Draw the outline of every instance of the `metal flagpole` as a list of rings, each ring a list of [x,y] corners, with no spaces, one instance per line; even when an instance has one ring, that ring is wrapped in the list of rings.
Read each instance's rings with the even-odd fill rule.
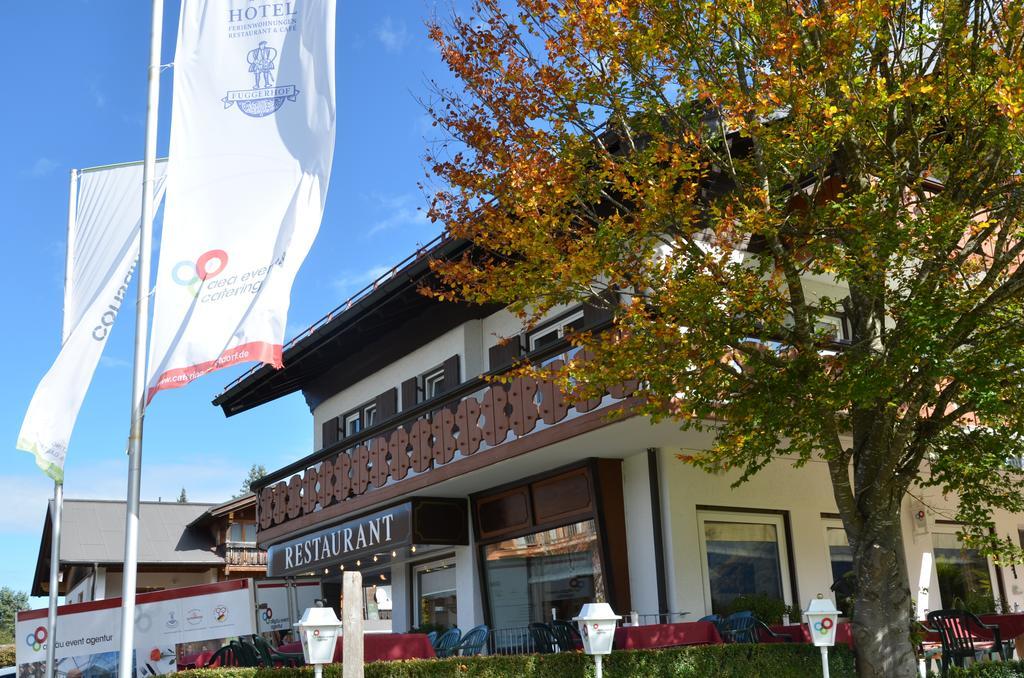
[[[156,151],[163,8],[163,0],[152,0],[150,60],[149,64],[143,181],[142,215],[138,262],[136,322],[132,390],[132,409],[128,445],[129,463],[125,529],[119,669],[118,676],[126,678],[132,676],[133,658],[138,534],[143,424],[145,410],[146,372],[146,354],[148,335],[152,225],[154,213],[154,171]]]
[[[59,592],[59,565],[62,518],[63,488],[62,482],[54,481],[54,489],[51,531],[51,542],[49,588],[49,606],[47,624],[46,663],[46,675],[51,678],[56,675],[55,657],[57,612]],[[67,302],[68,296],[73,287],[73,264],[76,228],[78,172],[73,168],[70,172],[69,200],[67,224],[63,314],[62,319],[62,345],[71,329],[69,318],[71,310]]]

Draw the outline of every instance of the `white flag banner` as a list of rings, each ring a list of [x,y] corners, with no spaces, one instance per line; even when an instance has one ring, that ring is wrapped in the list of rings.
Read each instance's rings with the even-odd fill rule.
[[[320,226],[330,175],[335,135],[335,0],[300,0],[257,4],[250,0],[183,0],[175,59],[168,189],[162,232],[149,360],[148,400],[160,390],[178,388],[211,371],[242,362],[255,361],[280,366],[291,286]]]
[[[35,454],[37,465],[56,481],[63,482],[63,467],[67,449],[76,418],[129,285],[138,255],[142,194],[142,163],[85,170],[79,175],[75,217],[71,238],[71,269],[65,292],[65,321],[63,342],[59,355],[36,389],[19,433],[17,448]],[[157,206],[163,195],[165,161],[156,165],[155,202]]]

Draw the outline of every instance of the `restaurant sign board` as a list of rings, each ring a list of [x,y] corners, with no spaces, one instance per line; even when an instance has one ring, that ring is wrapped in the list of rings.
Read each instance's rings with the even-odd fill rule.
[[[268,576],[275,577],[315,572],[319,569],[392,550],[411,543],[412,523],[411,504],[404,503],[290,540],[273,545],[268,550]]]

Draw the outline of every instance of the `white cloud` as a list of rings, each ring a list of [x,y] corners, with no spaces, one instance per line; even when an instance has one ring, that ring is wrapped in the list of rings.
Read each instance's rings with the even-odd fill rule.
[[[108,356],[100,356],[100,365],[109,368],[122,368],[131,366],[131,362],[120,358]]]
[[[46,157],[39,157],[28,170],[28,173],[32,176],[37,177],[41,177],[51,172],[59,166],[60,164]]]
[[[421,209],[415,204],[416,198],[411,193],[395,196],[374,196],[380,205],[381,209],[385,214],[382,218],[372,224],[367,232],[368,237],[400,226],[409,225],[422,225],[429,222],[425,210]]]
[[[106,101],[106,96],[95,83],[91,83],[89,87],[94,103],[97,108],[104,108]]]
[[[390,270],[390,266],[378,265],[357,273],[347,274],[335,279],[332,284],[343,297],[348,297],[374,281]]]
[[[382,23],[376,30],[376,36],[387,52],[396,53],[401,52],[407,39],[407,31],[404,24],[396,27],[390,16],[387,16]]]

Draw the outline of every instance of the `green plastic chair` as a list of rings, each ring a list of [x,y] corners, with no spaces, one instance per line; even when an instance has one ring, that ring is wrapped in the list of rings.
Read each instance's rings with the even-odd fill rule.
[[[576,625],[564,620],[555,620],[551,622],[550,628],[556,639],[558,647],[558,651],[563,652],[576,650],[577,642],[580,638]]]
[[[558,651],[558,643],[556,635],[548,625],[544,623],[535,622],[528,625],[531,638],[533,642],[535,652],[543,654],[554,653]]]
[[[262,661],[264,666],[272,668],[280,664],[286,667],[296,667],[304,664],[304,656],[300,653],[282,653],[272,647],[266,639],[259,635],[254,634],[252,637],[252,642]]]
[[[457,627],[453,627],[446,631],[438,638],[434,647],[435,653],[438,658],[443,658],[452,656],[459,644],[461,639],[461,630]]]
[[[474,656],[479,655],[486,644],[489,634],[489,628],[485,625],[479,625],[469,630],[463,637],[456,649],[456,653],[462,656]]]
[[[232,641],[232,645],[236,647],[239,666],[257,668],[265,666],[259,653],[253,644],[244,639]]]

